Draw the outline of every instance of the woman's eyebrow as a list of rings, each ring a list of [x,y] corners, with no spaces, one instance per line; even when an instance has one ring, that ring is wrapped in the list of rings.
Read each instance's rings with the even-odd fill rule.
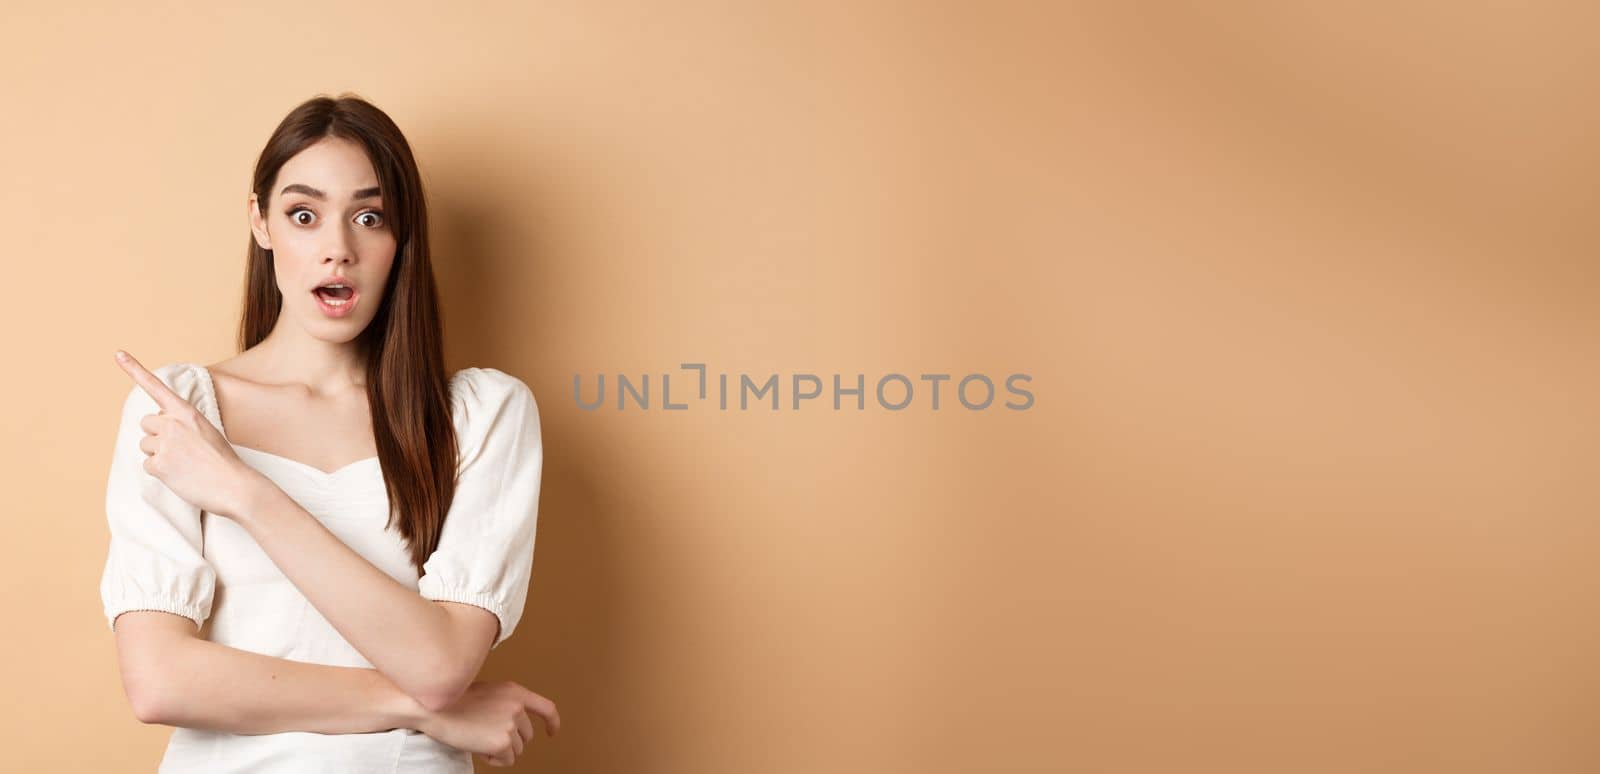
[[[280,191],[280,195],[290,193],[302,193],[318,199],[326,199],[326,193],[307,185],[295,183],[286,186]],[[380,187],[370,187],[357,190],[354,194],[353,199],[358,200],[370,198],[376,198],[380,196]]]

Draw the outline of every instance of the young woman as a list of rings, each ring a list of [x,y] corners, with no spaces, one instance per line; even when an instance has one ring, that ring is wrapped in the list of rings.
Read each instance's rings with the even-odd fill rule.
[[[532,393],[521,380],[493,368],[470,367],[446,375],[421,181],[409,145],[388,115],[356,96],[307,100],[280,122],[257,161],[247,208],[251,233],[239,355],[210,366],[178,361],[149,370],[120,350],[115,359],[133,381],[123,409],[105,500],[112,539],[100,587],[104,611],[114,633],[125,691],[140,721],[174,726],[160,772],[472,772],[471,754],[509,766],[531,740],[537,715],[551,736],[560,726],[554,703],[513,682],[474,682],[488,651],[510,636],[523,612],[531,566],[542,464],[540,422]]]

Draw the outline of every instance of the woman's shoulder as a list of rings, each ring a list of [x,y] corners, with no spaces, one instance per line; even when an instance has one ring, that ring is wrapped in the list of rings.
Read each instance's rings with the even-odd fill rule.
[[[497,368],[471,366],[458,369],[451,377],[452,387],[467,394],[481,394],[506,393],[520,391],[532,392],[521,379]]]
[[[466,367],[451,375],[452,410],[462,450],[480,448],[489,438],[499,436],[503,431],[518,432],[531,427],[536,434],[539,423],[537,404],[531,390],[521,379],[498,369],[487,367]]]
[[[510,405],[525,403],[531,407],[536,405],[531,389],[520,379],[499,369],[488,367],[465,367],[455,372],[450,378],[451,394],[455,401],[470,412],[499,411]]]

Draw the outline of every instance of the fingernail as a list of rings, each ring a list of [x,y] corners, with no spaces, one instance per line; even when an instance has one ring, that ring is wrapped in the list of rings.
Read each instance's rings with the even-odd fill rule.
[[[114,355],[115,359],[119,361],[126,359],[126,353],[121,350],[117,350]]]

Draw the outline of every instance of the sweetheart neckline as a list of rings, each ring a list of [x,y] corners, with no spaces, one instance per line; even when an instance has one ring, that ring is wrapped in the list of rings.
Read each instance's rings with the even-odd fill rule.
[[[312,465],[281,455],[250,447],[235,444],[230,441],[230,446],[239,451],[244,451],[282,462],[307,470],[325,478],[332,478],[348,470],[361,465],[379,460],[379,456],[369,456],[344,465],[332,471],[326,471]]]

